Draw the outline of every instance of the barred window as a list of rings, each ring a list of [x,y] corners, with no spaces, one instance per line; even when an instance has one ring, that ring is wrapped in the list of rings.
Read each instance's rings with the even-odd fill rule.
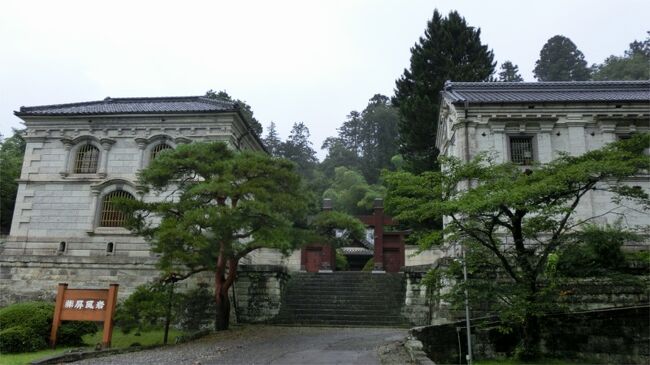
[[[166,150],[172,149],[172,147],[165,143],[160,143],[152,148],[151,153],[151,160],[153,160],[157,157],[158,157],[160,153]]]
[[[134,199],[132,195],[125,191],[121,190],[117,190],[110,193],[105,196],[102,203],[102,207],[100,223],[100,227],[123,227],[126,221],[127,215],[123,212],[117,209],[114,199],[119,198]]]
[[[99,156],[99,149],[91,144],[86,144],[79,147],[76,156],[74,168],[74,173],[80,173],[84,174],[97,172]]]
[[[510,145],[511,161],[516,164],[527,165],[531,164],[534,160],[533,151],[533,137],[527,136],[518,136],[516,137],[510,137]]]

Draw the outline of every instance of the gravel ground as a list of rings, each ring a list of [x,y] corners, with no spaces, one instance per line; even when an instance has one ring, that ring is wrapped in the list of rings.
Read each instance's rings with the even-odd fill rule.
[[[407,336],[407,330],[388,328],[342,328],[320,327],[237,326],[226,332],[213,334],[188,343],[162,348],[81,361],[75,364],[164,364],[185,365],[236,364],[404,364],[409,362],[399,344]]]

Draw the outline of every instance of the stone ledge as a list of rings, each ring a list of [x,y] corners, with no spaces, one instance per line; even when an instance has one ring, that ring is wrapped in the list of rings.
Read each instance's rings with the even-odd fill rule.
[[[33,263],[44,264],[48,263],[67,264],[81,263],[86,264],[124,264],[147,265],[156,265],[158,258],[144,257],[110,256],[59,256],[37,255],[2,255],[0,258],[0,262],[15,263]]]
[[[256,265],[248,264],[246,265],[239,265],[238,272],[278,272],[287,273],[287,268],[283,265],[270,265],[272,264],[264,265]]]

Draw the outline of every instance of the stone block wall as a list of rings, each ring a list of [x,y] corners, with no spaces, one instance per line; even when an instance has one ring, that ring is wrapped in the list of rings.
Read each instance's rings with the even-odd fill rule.
[[[564,314],[550,315],[541,318],[541,345],[544,356],[581,361],[587,363],[602,363],[647,364],[650,360],[650,306],[618,308]],[[466,328],[464,320],[445,324],[420,327],[411,329],[411,336],[422,342],[424,350],[431,359],[438,363],[465,363],[465,354],[467,353]],[[512,355],[521,337],[519,333],[502,334],[498,329],[499,323],[494,317],[472,322],[472,340],[473,356],[476,361]]]
[[[268,322],[277,316],[280,310],[282,294],[288,276],[286,267],[279,265],[240,265],[237,280],[235,284],[235,294],[232,299],[236,303],[237,317],[240,322],[245,323],[259,323]]]

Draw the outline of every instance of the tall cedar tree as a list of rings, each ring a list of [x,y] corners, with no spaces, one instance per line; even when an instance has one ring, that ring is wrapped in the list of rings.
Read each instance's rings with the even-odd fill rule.
[[[428,172],[418,175],[402,172],[389,173],[385,178],[388,188],[387,207],[400,221],[416,228],[416,234],[423,249],[442,244],[463,245],[480,260],[482,265],[467,268],[476,276],[487,274],[486,267],[493,268],[502,280],[487,279],[501,290],[498,299],[476,305],[489,304],[495,306],[504,323],[521,328],[522,357],[533,357],[539,354],[540,334],[539,318],[559,299],[544,286],[549,256],[571,244],[571,236],[577,230],[592,222],[595,217],[576,217],[576,209],[589,192],[599,190],[611,193],[613,203],[621,210],[629,203],[636,204],[639,211],[650,209],[648,193],[638,186],[629,186],[629,178],[647,173],[650,157],[643,152],[650,143],[650,134],[638,134],[630,139],[619,141],[575,157],[564,154],[554,161],[525,172],[518,166],[510,163],[497,165],[489,156],[481,155],[466,163],[452,158],[442,159],[443,172]],[[435,222],[446,216],[444,231],[437,230]],[[467,189],[467,181],[473,182]]]
[[[439,152],[435,146],[437,126],[439,115],[439,93],[447,80],[458,81],[487,81],[493,73],[496,65],[493,54],[486,45],[482,45],[480,38],[480,29],[468,26],[464,18],[454,10],[444,19],[436,9],[432,18],[428,23],[424,35],[411,49],[410,69],[404,69],[404,73],[396,82],[395,95],[392,100],[394,105],[399,108],[400,116],[399,130],[400,140],[400,151],[406,162],[406,168],[416,173],[436,168],[436,159]]]
[[[519,73],[518,65],[514,65],[511,61],[506,61],[502,63],[500,69],[502,70],[498,74],[498,81],[503,82],[522,82],[523,80],[522,76]]]
[[[206,92],[205,96],[209,98],[220,99],[237,103],[242,113],[247,120],[253,132],[255,132],[257,136],[262,136],[263,130],[262,124],[254,117],[254,113],[251,106],[244,101],[237,99],[232,98],[228,93],[224,90],[217,92],[211,89]]]
[[[310,132],[307,126],[303,122],[294,123],[294,124],[288,138],[280,145],[279,152],[280,157],[284,158],[293,162],[297,165],[297,172],[304,178],[309,179],[313,178],[314,171],[318,162],[316,155],[316,151],[312,148],[312,143],[310,140]]]
[[[560,35],[556,35],[548,40],[541,50],[539,60],[536,61],[536,65],[533,72],[538,81],[585,81],[590,79],[590,71],[584,58],[584,55],[570,39]]]
[[[10,230],[13,213],[18,186],[17,180],[20,176],[25,148],[25,141],[22,137],[21,131],[14,130],[13,136],[0,142],[0,232],[3,234],[8,234]]]
[[[334,168],[338,166],[344,166],[362,173],[367,181],[372,184],[378,181],[381,170],[391,166],[391,158],[397,154],[397,141],[399,116],[397,109],[392,106],[388,97],[376,93],[369,101],[362,113],[351,111],[346,120],[338,130],[338,137],[328,137],[323,144],[322,148],[328,150],[328,154],[323,162],[321,169],[328,178],[334,178]]]
[[[152,190],[163,199],[158,202],[122,199],[115,202],[130,215],[128,227],[152,243],[152,250],[161,254],[158,264],[166,275],[182,279],[203,271],[213,271],[215,280],[216,330],[226,330],[229,324],[230,304],[228,292],[236,277],[238,263],[241,258],[254,250],[264,247],[278,248],[286,252],[304,241],[306,231],[294,222],[303,221],[307,211],[307,201],[299,175],[294,172],[294,165],[288,161],[263,154],[246,151],[236,154],[222,142],[184,144],[174,150],[163,153],[139,174],[139,184],[145,192]]]
[[[278,135],[275,123],[272,121],[267,129],[267,133],[263,140],[267,150],[271,155],[276,157],[280,156],[281,143],[282,143]]]
[[[643,41],[635,41],[630,44],[629,48],[622,57],[613,55],[609,57],[601,64],[592,66],[594,80],[645,80],[650,79],[650,36]]]

